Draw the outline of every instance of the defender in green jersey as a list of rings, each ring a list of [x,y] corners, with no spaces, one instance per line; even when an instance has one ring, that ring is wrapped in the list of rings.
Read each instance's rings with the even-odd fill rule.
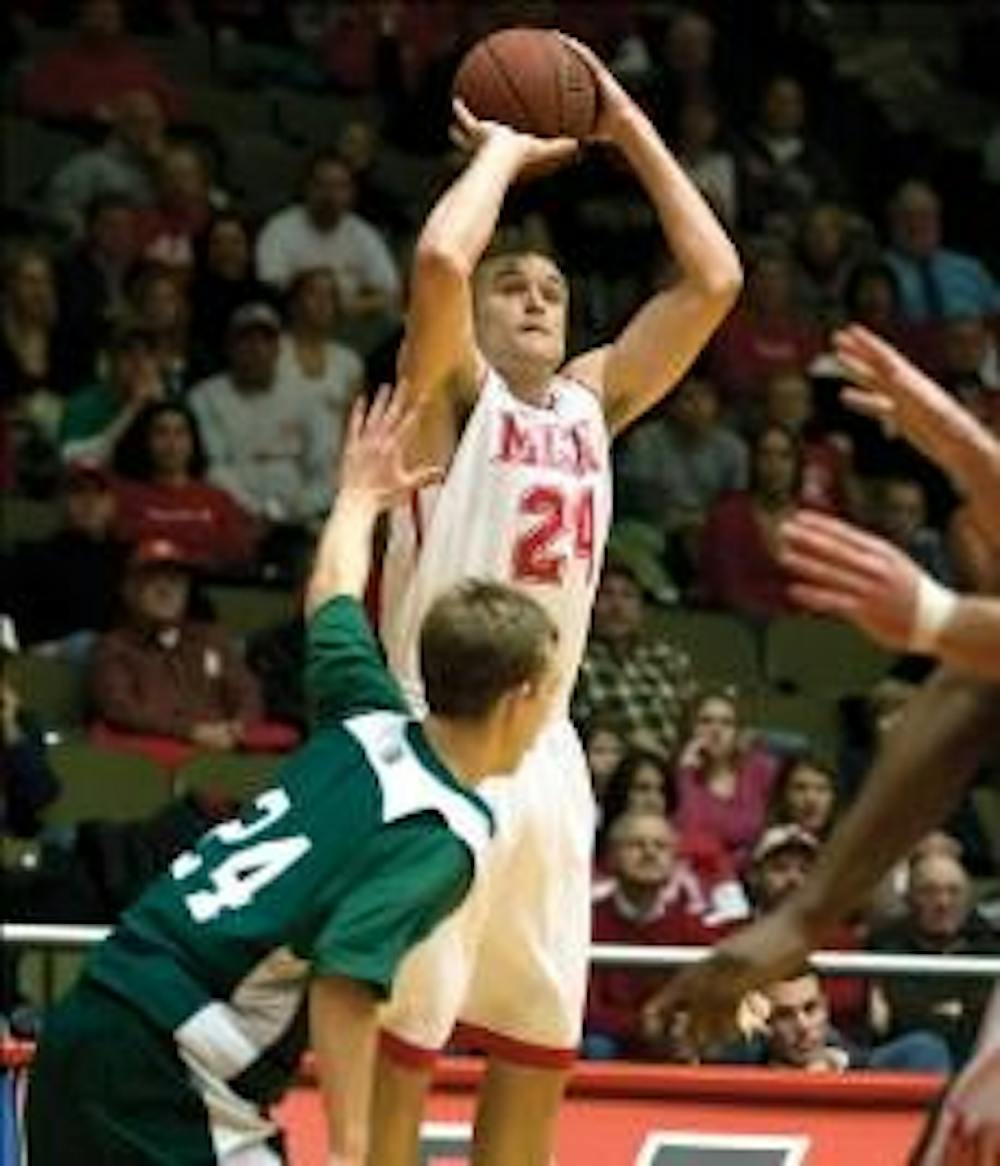
[[[315,715],[309,740],[279,770],[275,783],[233,818],[211,830],[145,893],[88,962],[80,982],[46,1023],[28,1094],[28,1161],[35,1166],[147,1164],[261,1166],[282,1161],[278,1130],[266,1112],[292,1077],[311,1030],[330,1127],[331,1166],[360,1166],[365,1157],[378,1000],[387,995],[402,955],[462,901],[494,828],[490,812],[471,787],[488,774],[512,772],[547,714],[555,683],[552,661],[556,630],[535,602],[498,584],[468,581],[442,596],[423,624],[421,656],[430,713],[421,725],[409,717],[398,688],[386,670],[358,600],[369,568],[372,527],[379,512],[434,476],[432,470],[406,471],[399,450],[414,415],[381,395],[367,413],[356,407],[345,445],[338,498],[320,540],[309,589],[307,686]]]

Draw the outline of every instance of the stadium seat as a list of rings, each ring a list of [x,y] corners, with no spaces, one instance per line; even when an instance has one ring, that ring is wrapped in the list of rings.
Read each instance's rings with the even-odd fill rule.
[[[259,630],[287,620],[293,614],[294,600],[289,590],[223,585],[214,585],[206,588],[206,595],[215,610],[218,622],[234,635],[242,637]]]
[[[1000,861],[1000,804],[1000,788],[994,785],[974,788],[971,792],[971,797],[978,821],[987,840],[990,852],[994,855],[995,861]]]
[[[667,635],[671,641],[690,655],[697,679],[701,684],[734,686],[741,692],[762,687],[762,681],[756,635],[751,628],[737,617],[721,613],[675,609],[666,609],[653,614],[650,623],[652,628]]]
[[[232,126],[241,124],[234,119],[229,130],[221,140],[226,152],[227,162],[226,170],[229,182],[250,214],[260,217],[268,216],[293,201],[293,187],[302,169],[303,161],[302,153],[290,147],[267,131],[232,130]]]
[[[748,695],[745,712],[746,720],[761,731],[791,738],[801,738],[803,746],[827,763],[835,764],[838,752],[839,719],[836,703],[829,698],[800,694],[791,694],[763,688]]]
[[[42,539],[56,532],[62,520],[62,508],[59,503],[23,497],[5,495],[0,506],[0,545],[7,547],[22,541]]]
[[[842,622],[805,616],[791,616],[774,619],[766,629],[764,645],[764,671],[768,684],[787,690],[834,698],[847,695],[864,693],[887,673],[895,657],[876,646],[860,632]]]
[[[85,719],[86,703],[83,672],[80,667],[63,660],[24,653],[15,658],[12,667],[12,676],[25,708],[37,716],[45,729],[64,731],[78,728]]]
[[[179,794],[200,791],[210,794],[227,796],[241,802],[252,798],[271,782],[279,766],[286,759],[282,754],[259,753],[203,753],[193,757],[175,772],[175,791]]]
[[[72,742],[54,746],[49,752],[49,759],[62,784],[61,796],[44,814],[48,825],[68,825],[84,820],[128,821],[150,816],[163,807],[170,798],[170,785],[166,772],[152,761],[140,755],[103,749],[84,742]]]
[[[37,197],[53,172],[69,158],[90,144],[77,135],[43,126],[30,119],[18,117],[3,117],[0,126],[0,200],[5,206],[29,203]]]

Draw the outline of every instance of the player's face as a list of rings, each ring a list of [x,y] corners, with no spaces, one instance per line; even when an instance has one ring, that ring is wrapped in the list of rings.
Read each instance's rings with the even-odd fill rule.
[[[823,1051],[828,1023],[828,1011],[818,979],[811,975],[773,985],[767,991],[772,1008],[770,1022],[772,1049],[777,1060],[794,1066],[805,1067],[814,1062]]]
[[[523,254],[486,260],[476,276],[476,337],[487,360],[516,385],[526,369],[549,376],[553,374],[564,361],[568,296],[566,282],[556,265],[546,257],[536,254]]]

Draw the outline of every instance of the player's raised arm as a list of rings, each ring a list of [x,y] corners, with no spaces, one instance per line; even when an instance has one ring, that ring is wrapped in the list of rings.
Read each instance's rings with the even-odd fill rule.
[[[388,389],[382,388],[370,408],[359,398],[352,411],[340,464],[339,485],[333,507],[322,530],[306,594],[306,613],[310,617],[326,602],[338,594],[361,598],[370,570],[372,533],[378,514],[441,475],[435,467],[406,468],[403,448],[417,420],[417,410],[406,402],[406,393],[401,393],[390,403]]]
[[[796,580],[791,589],[794,599],[812,611],[849,620],[880,643],[894,650],[932,654],[955,668],[1000,681],[1000,598],[958,595],[931,578],[896,547],[881,538],[826,515],[803,511],[782,526],[781,562]]]
[[[601,391],[611,432],[618,432],[678,382],[730,310],[742,286],[742,269],[738,254],[719,221],[660,138],[654,126],[595,55],[572,37],[563,39],[586,60],[596,77],[601,108],[594,136],[612,142],[624,155],[654,206],[666,241],[680,269],[679,281],[644,304],[612,345],[585,354],[571,362],[568,372]]]
[[[855,409],[891,427],[945,471],[959,491],[967,498],[978,523],[994,547],[1000,547],[1000,442],[947,392],[908,361],[900,352],[862,326],[854,325],[837,332],[834,345],[852,383],[843,391],[844,400]]]
[[[442,196],[432,210],[417,241],[413,259],[407,328],[401,358],[401,369],[413,395],[422,396],[440,390],[442,385],[456,384],[458,391],[471,393],[479,379],[483,362],[474,340],[471,283],[472,274],[493,235],[506,191],[519,172],[529,164],[554,165],[571,157],[578,145],[570,139],[543,140],[494,122],[477,120],[461,102],[456,100],[453,139],[472,156],[468,166]]]

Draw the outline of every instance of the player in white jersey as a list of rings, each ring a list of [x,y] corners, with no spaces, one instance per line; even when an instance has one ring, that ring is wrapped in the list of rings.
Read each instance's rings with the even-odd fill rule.
[[[963,786],[1000,741],[1000,692],[996,645],[1000,640],[1000,607],[994,598],[957,597],[931,580],[896,547],[829,517],[802,513],[785,525],[782,558],[795,579],[796,598],[811,609],[846,618],[890,649],[933,655],[957,671],[939,670],[907,706],[901,722],[882,749],[857,801],[839,825],[803,887],[763,920],[720,945],[710,960],[676,977],[660,997],[647,1003],[647,1024],[666,1024],[670,1011],[685,1003],[696,1042],[711,1044],[732,1027],[743,995],[798,965],[832,925],[861,903],[883,874],[948,813]],[[981,531],[1000,552],[1000,442],[944,391],[889,346],[862,328],[851,328],[837,336],[838,355],[855,383],[844,395],[862,411],[888,421],[944,470],[969,502]],[[983,1021],[975,1055],[954,1082],[913,1161],[920,1166],[998,1166],[1000,1162],[1000,986]]]
[[[542,1166],[550,1161],[558,1105],[578,1041],[586,978],[593,806],[583,752],[568,719],[568,701],[585,640],[610,517],[609,440],[677,383],[727,313],[742,286],[740,262],[726,234],[646,118],[598,60],[576,43],[595,73],[601,103],[596,135],[616,146],[649,196],[679,272],[676,282],[646,302],[616,341],[564,364],[568,285],[556,264],[534,251],[486,256],[506,191],[523,168],[563,160],[577,144],[542,140],[476,119],[456,105],[456,134],[473,158],[435,206],[416,245],[402,366],[408,388],[425,406],[415,457],[449,467],[444,484],[415,498],[407,513],[394,516],[384,571],[382,633],[393,668],[412,687],[416,675],[414,641],[421,613],[449,580],[471,574],[506,581],[530,592],[552,615],[560,628],[561,706],[504,796],[497,785],[488,796],[499,820],[497,852],[480,890],[452,926],[441,928],[408,959],[388,1010],[373,1125],[371,1161],[379,1166],[409,1166],[414,1161],[423,1101],[434,1058],[459,1018],[477,1032],[491,1059],[476,1121],[473,1161],[479,1166]]]

